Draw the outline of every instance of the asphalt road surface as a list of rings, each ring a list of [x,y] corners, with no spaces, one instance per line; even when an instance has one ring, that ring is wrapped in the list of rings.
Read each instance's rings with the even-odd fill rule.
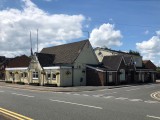
[[[23,115],[32,118],[36,120],[160,120],[160,103],[157,99],[153,99],[150,95],[155,92],[160,91],[160,84],[152,84],[148,85],[144,85],[127,87],[111,89],[106,89],[94,91],[78,92],[41,92],[33,91],[4,87],[0,87],[0,108],[3,108]]]

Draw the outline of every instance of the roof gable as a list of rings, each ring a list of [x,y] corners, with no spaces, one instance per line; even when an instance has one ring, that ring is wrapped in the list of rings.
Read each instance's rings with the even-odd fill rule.
[[[133,63],[133,59],[132,56],[123,56],[126,64],[131,64],[131,60]]]
[[[102,61],[103,65],[110,70],[118,70],[118,69],[120,65],[122,60],[125,60],[123,58],[123,56],[117,55],[113,56],[104,56],[104,57]],[[124,61],[124,62],[125,62],[126,61]]]
[[[154,63],[149,60],[143,60],[143,64],[145,68],[150,69],[156,70],[157,67],[153,64]]]
[[[90,41],[88,40],[84,40],[82,41],[76,42],[62,45],[56,46],[45,48],[42,49],[41,53],[54,54],[55,56],[54,63],[57,64],[72,64],[74,62],[81,52],[81,51],[86,43]]]
[[[51,54],[39,53],[35,53],[39,62],[42,67],[44,67],[53,66],[54,64],[55,55]]]

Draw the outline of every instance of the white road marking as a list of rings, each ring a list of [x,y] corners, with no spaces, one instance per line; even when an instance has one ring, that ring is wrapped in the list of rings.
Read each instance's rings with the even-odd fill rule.
[[[150,95],[153,99],[160,100],[160,97],[157,97],[160,95],[160,91],[156,91],[158,92],[155,92]]]
[[[81,95],[76,93],[74,94],[72,95]]]
[[[125,91],[130,91],[139,90],[141,88],[134,88],[136,89],[131,89]]]
[[[109,89],[104,89],[102,90],[98,90],[101,91],[105,91]]]
[[[0,91],[1,93],[5,91]]]
[[[144,101],[140,99],[129,99],[129,101],[137,102],[140,101]]]
[[[156,101],[155,101],[147,100],[149,101],[145,101],[143,102],[150,103],[160,103],[160,102]]]
[[[104,109],[101,107],[94,106],[82,104],[70,102],[58,100],[49,99],[52,100],[50,101],[63,103],[69,104],[81,106],[93,108],[100,109]]]
[[[89,96],[90,95],[84,94],[81,95],[85,96]]]
[[[115,98],[115,99],[120,100],[127,100],[129,98],[120,97],[119,98]]]
[[[30,97],[34,97],[36,96],[24,95],[24,94],[12,93],[12,94],[20,96]]]
[[[72,93],[65,93],[69,95],[70,94]]]
[[[108,96],[106,97],[102,97],[106,99],[113,98],[115,97],[113,96]]]
[[[54,93],[64,93],[62,92],[51,92]]]
[[[110,93],[106,93],[103,95],[108,94],[113,94],[118,92],[112,92]]]
[[[100,97],[102,95],[91,95],[94,97]]]
[[[147,88],[154,88],[156,86],[147,86],[149,87],[144,87]]]
[[[147,115],[146,117],[157,119],[160,119],[160,117]]]

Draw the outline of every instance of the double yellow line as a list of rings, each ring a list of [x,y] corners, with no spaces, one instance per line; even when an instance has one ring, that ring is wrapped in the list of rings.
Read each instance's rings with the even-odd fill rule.
[[[0,109],[0,113],[1,113],[8,116],[9,117],[19,120],[33,120],[33,119],[22,115],[8,110],[1,108]]]

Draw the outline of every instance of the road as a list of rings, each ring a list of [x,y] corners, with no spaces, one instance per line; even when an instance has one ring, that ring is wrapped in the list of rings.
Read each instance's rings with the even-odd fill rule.
[[[133,86],[120,88],[110,89],[106,89],[94,91],[76,92],[41,92],[18,89],[11,88],[3,86],[0,87],[0,108],[3,108],[37,120],[107,120],[105,119],[112,120],[160,120],[160,101],[153,99],[150,95],[155,92],[160,90],[160,84],[152,84],[148,85]]]

